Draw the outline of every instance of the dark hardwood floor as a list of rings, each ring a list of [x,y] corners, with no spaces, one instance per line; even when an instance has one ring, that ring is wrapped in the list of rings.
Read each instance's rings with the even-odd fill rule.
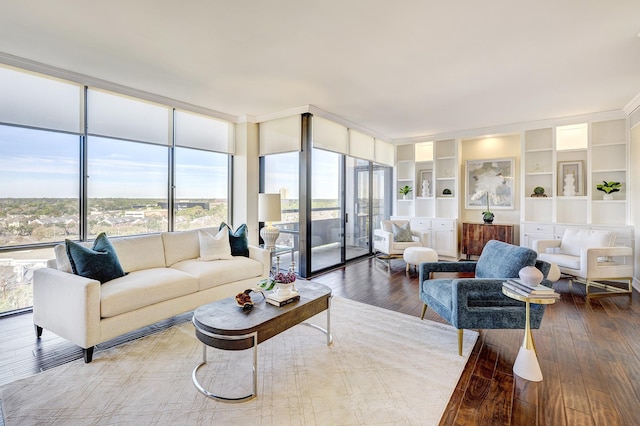
[[[554,286],[562,297],[557,303],[548,307],[540,329],[533,332],[544,379],[541,383],[529,382],[512,375],[512,366],[523,338],[523,330],[482,330],[441,422],[447,425],[640,425],[640,309],[638,293],[634,290],[632,305],[626,296],[596,299],[586,303],[583,286],[576,284],[570,289],[566,281],[560,281]],[[422,304],[417,296],[418,281],[416,272],[405,273],[405,264],[400,260],[392,261],[391,273],[377,261],[367,259],[319,276],[313,279],[330,286],[334,295],[416,316],[420,315]],[[80,358],[83,354],[77,347],[45,331],[41,341],[35,340],[31,313],[0,319],[0,384]],[[191,319],[185,314],[99,346],[94,356],[98,357],[100,351],[122,342]],[[426,318],[440,322],[445,322],[429,309]]]

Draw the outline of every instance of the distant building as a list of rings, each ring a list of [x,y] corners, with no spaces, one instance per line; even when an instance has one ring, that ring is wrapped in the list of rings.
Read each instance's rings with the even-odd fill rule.
[[[186,209],[200,206],[201,207],[205,210],[209,210],[209,203],[205,202],[175,202],[174,204],[176,209],[178,210],[182,210]],[[168,203],[166,202],[159,202],[157,205],[163,209],[167,209],[168,207]]]

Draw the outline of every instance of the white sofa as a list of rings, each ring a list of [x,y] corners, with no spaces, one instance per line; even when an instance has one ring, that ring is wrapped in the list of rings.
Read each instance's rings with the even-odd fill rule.
[[[249,257],[235,256],[230,260],[199,261],[200,251],[198,231],[194,230],[110,239],[126,275],[104,283],[73,274],[70,269],[64,272],[66,252],[63,245],[56,248],[57,260],[49,260],[48,267],[35,270],[33,285],[33,318],[38,338],[44,328],[84,348],[84,362],[91,362],[94,346],[126,333],[162,320],[194,309],[200,306],[238,293],[247,288],[255,287],[258,281],[269,276],[270,268],[270,256],[267,250],[249,246]]]
[[[561,273],[565,274],[586,285],[587,298],[623,294],[628,295],[631,299],[632,291],[633,263],[633,248],[615,245],[616,234],[611,231],[567,228],[560,240],[538,240],[533,242],[533,248],[538,254],[538,258],[558,266]],[[626,283],[626,288],[621,288],[604,283],[600,281],[620,281]],[[606,292],[591,292],[591,287],[603,288]]]

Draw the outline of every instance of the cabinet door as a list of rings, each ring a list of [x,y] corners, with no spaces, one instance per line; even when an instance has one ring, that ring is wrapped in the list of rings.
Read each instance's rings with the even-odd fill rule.
[[[455,222],[451,221],[446,221],[432,220],[432,239],[433,248],[439,255],[451,257],[457,257],[457,239],[455,231]]]
[[[410,219],[410,225],[411,229],[416,231],[427,232],[427,241],[425,242],[427,247],[432,248],[433,241],[431,224],[431,220],[424,218],[417,217]]]

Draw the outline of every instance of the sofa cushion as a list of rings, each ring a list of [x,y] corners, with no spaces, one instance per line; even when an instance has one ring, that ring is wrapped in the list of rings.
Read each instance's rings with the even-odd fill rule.
[[[232,259],[230,243],[229,242],[229,232],[225,229],[221,229],[218,233],[214,235],[206,231],[201,230],[198,232],[200,252],[199,260],[204,261],[208,261],[226,259]]]
[[[116,250],[124,271],[129,272],[154,268],[161,268],[165,267],[165,259],[163,241],[160,234],[145,235],[126,237],[113,238],[112,243]]]
[[[475,274],[475,278],[518,278],[520,269],[526,266],[534,266],[538,255],[534,250],[509,244],[495,240],[490,240],[485,246],[477,262]]]
[[[392,227],[393,231],[394,239],[395,242],[412,242],[413,240],[409,222],[403,225],[399,225],[395,223],[392,223]]]
[[[130,273],[126,276],[107,282],[101,286],[101,317],[106,318],[115,316],[157,303],[193,293],[198,290],[198,282],[196,278],[174,269],[168,268],[149,268],[151,269],[140,270]]]
[[[586,248],[613,247],[615,243],[616,234],[610,231],[569,228],[564,231],[560,246],[560,252],[575,256],[580,256],[581,249]]]
[[[58,244],[54,247],[55,261],[55,268],[60,271],[68,273],[73,273],[67,252],[66,248],[66,244]],[[92,242],[80,242],[76,243],[88,248],[92,246]]]
[[[550,254],[546,253],[540,253],[538,256],[539,259],[551,263],[555,264],[559,267],[569,268],[579,271],[581,267],[580,262],[580,256],[576,256],[559,253]]]
[[[65,240],[67,254],[73,273],[84,277],[97,280],[103,283],[124,276],[124,272],[114,248],[107,237],[105,233],[101,233],[96,238],[91,248],[86,247],[70,240]]]
[[[253,259],[241,256],[237,256],[230,260],[219,260],[206,262],[195,260],[188,260],[180,262],[172,266],[171,269],[175,269],[189,274],[197,278],[199,282],[199,290],[202,290],[245,279],[256,278],[256,284],[261,278],[263,270],[263,264]]]
[[[248,229],[246,224],[241,224],[234,232],[232,227],[223,222],[222,222],[219,228],[219,231],[225,227],[229,228],[229,239],[231,250],[232,256],[240,256],[249,257],[248,238]]]
[[[198,235],[198,230],[188,230],[190,231],[168,232],[161,233],[164,245],[166,266],[170,266],[178,262],[189,259],[197,259],[200,255],[200,251]],[[217,229],[213,228],[207,228],[213,233],[217,232]]]

